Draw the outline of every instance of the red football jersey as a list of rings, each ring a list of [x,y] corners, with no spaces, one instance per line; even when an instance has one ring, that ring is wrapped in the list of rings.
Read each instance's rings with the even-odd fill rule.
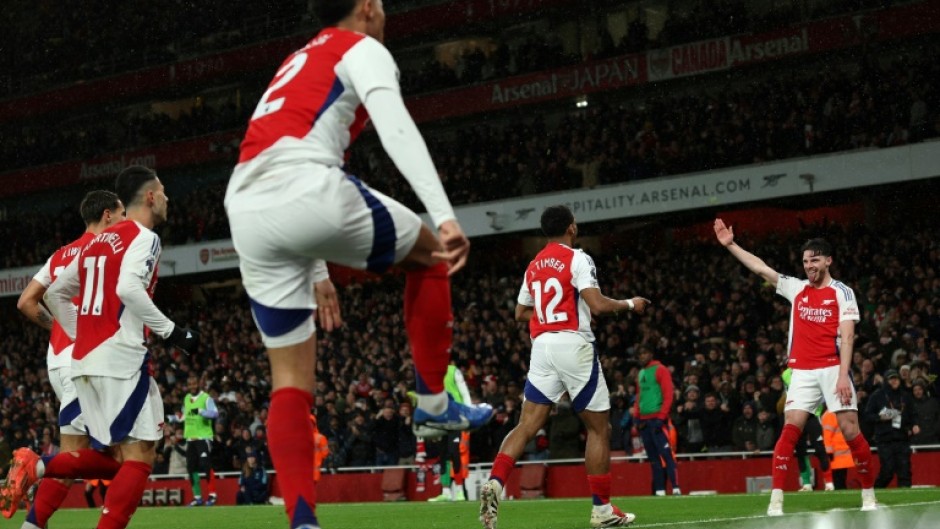
[[[40,271],[33,278],[48,289],[61,273],[81,251],[82,247],[90,241],[95,235],[90,232],[85,232],[79,238],[57,250],[46,262]],[[71,356],[67,350],[74,342],[66,334],[56,319],[52,325],[47,356],[47,367],[51,369],[70,366]],[[77,298],[72,301],[77,304]]]
[[[833,280],[826,287],[816,288],[806,281],[780,274],[777,284],[777,293],[792,302],[792,307],[789,336],[789,353],[788,366],[797,369],[814,369],[840,365],[839,350],[840,345],[839,326],[842,321],[860,321],[859,311],[853,290],[843,283]]]
[[[528,265],[517,301],[520,305],[533,307],[533,315],[530,321],[530,334],[533,339],[546,332],[573,332],[581,334],[589,341],[594,341],[594,336],[591,327],[591,318],[590,309],[578,293],[585,288],[598,288],[595,266],[591,258],[581,250],[574,249],[559,243],[549,243]]]
[[[361,102],[369,91],[380,86],[398,90],[398,69],[389,52],[377,40],[357,32],[331,27],[323,30],[303,47],[285,60],[262,96],[251,118],[241,149],[239,163],[248,162],[269,149],[287,152],[328,165],[342,165],[348,148],[365,127],[369,116]]]

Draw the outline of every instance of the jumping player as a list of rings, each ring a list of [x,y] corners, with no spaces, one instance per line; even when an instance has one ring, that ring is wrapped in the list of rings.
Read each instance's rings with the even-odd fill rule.
[[[449,399],[443,385],[452,339],[452,319],[449,276],[464,267],[470,245],[455,217],[424,142],[401,97],[396,64],[383,44],[385,16],[382,0],[318,0],[314,11],[326,28],[283,62],[253,113],[224,200],[251,309],[269,355],[272,372],[269,443],[291,528],[316,528],[314,484],[310,470],[314,463],[313,433],[308,414],[313,402],[316,355],[313,312],[317,307],[313,285],[328,280],[325,261],[380,273],[397,264],[406,271],[404,318],[417,373],[418,408],[414,415],[415,425],[463,431],[484,425],[492,416],[492,408],[457,403]],[[438,236],[413,212],[343,170],[346,151],[371,118],[384,148],[426,207]]]
[[[773,485],[767,516],[783,516],[783,488],[787,472],[793,465],[794,450],[806,422],[821,401],[825,401],[827,408],[837,415],[840,427],[855,459],[862,488],[862,511],[869,511],[878,509],[873,487],[874,477],[870,445],[859,430],[856,393],[849,374],[856,324],[860,317],[853,289],[831,277],[832,246],[824,239],[811,239],[802,246],[802,264],[808,279],[802,280],[780,274],[759,258],[734,243],[733,230],[720,219],[715,219],[714,228],[717,239],[747,268],[775,287],[777,293],[792,303],[787,364],[793,370],[785,407],[785,425],[775,447],[772,473]]]

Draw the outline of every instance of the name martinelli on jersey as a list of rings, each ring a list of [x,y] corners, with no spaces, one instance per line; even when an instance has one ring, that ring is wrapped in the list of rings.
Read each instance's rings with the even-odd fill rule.
[[[93,245],[99,243],[103,243],[108,244],[111,248],[113,253],[116,254],[123,252],[125,248],[120,235],[116,233],[103,232],[92,239],[85,247],[86,250]]]

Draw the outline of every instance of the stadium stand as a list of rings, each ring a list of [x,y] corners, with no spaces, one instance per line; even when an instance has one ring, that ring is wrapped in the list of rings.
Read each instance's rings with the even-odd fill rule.
[[[719,70],[685,79],[650,82],[634,91],[615,86],[592,95],[589,107],[572,109],[570,97],[512,110],[424,119],[433,157],[455,204],[467,204],[821,154],[890,147],[940,137],[940,67],[935,63],[936,45],[916,34],[876,48],[870,40],[762,69]],[[22,51],[1,55],[0,92],[13,95],[0,103],[0,180],[14,188],[29,170],[58,162],[128,156],[143,149],[170,149],[217,137],[237,137],[274,63],[212,78],[197,77],[145,93],[65,103],[62,111],[13,118],[2,109],[54,89],[79,92],[82,85],[164,64],[182,67],[189,60],[273,42],[292,48],[310,36],[305,2],[286,2],[280,17],[269,17],[252,2],[201,2],[200,14],[222,9],[239,17],[195,16],[191,4],[130,6],[98,0],[128,23],[99,27],[55,2],[17,3],[3,17],[24,21],[0,37],[0,47]],[[785,348],[787,307],[736,266],[702,231],[706,212],[691,217],[643,219],[644,231],[624,222],[585,228],[607,292],[614,296],[641,293],[656,301],[647,316],[597,322],[598,347],[616,406],[630,405],[636,369],[631,353],[638,342],[656,344],[657,356],[672,369],[679,398],[693,384],[728,408],[730,425],[747,402],[778,426],[777,381]],[[620,33],[605,29],[575,46],[539,29],[560,27],[582,3],[557,0],[542,14],[490,12],[471,22],[449,16],[472,0],[439,3],[411,1],[390,15],[390,25],[442,13],[440,25],[390,41],[402,67],[405,93],[435,98],[533,72],[551,75],[560,68],[718,37],[776,31],[794,24],[849,13],[866,20],[924,4],[908,1],[884,10],[881,1],[778,2],[775,10],[732,0],[710,2],[654,20],[640,15],[640,2],[590,1],[592,14],[624,16]],[[798,275],[792,251],[807,235],[823,233],[837,245],[838,276],[854,287],[864,311],[853,369],[863,402],[879,384],[887,367],[907,372],[907,386],[926,380],[928,403],[940,396],[940,256],[927,209],[931,187],[906,187],[887,203],[858,194],[817,199],[811,207],[846,203],[870,213],[749,240],[750,249]],[[246,450],[264,453],[268,365],[234,272],[162,280],[158,301],[175,320],[197,326],[204,338],[197,355],[173,356],[154,343],[154,370],[169,411],[179,407],[188,373],[202,374],[220,408],[215,469],[240,470]],[[320,429],[331,443],[330,468],[374,460],[374,444],[348,427],[357,415],[368,432],[375,414],[390,399],[398,407],[415,381],[398,307],[403,279],[353,277],[341,291],[347,326],[321,339],[317,407]],[[497,421],[472,437],[473,460],[486,462],[516,419],[528,353],[525,327],[512,322],[512,309],[527,255],[518,237],[476,242],[472,266],[455,279],[455,353],[474,393],[501,408]],[[44,370],[45,337],[5,301],[0,304],[0,356],[3,375],[0,465],[5,465],[4,446],[56,451],[55,401]],[[37,265],[80,230],[74,204],[86,188],[110,184],[110,177],[0,195],[0,269]],[[173,215],[159,231],[166,247],[230,237],[220,198],[235,154],[233,144],[211,140],[215,156],[160,170],[168,185]],[[377,187],[420,209],[371,135],[353,150],[349,168]],[[632,451],[630,415],[618,413],[611,448]],[[688,449],[688,422],[676,411],[680,449]],[[175,20],[152,16],[154,8],[180,14]],[[919,195],[911,209],[890,208]],[[172,447],[158,464],[169,472]],[[168,426],[162,449],[171,445],[174,431]],[[482,387],[488,375],[497,381],[494,390]],[[23,47],[38,36],[48,46]]]

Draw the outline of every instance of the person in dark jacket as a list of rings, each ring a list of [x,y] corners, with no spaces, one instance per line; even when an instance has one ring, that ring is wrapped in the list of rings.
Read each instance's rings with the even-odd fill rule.
[[[742,408],[742,415],[736,418],[732,427],[732,437],[733,449],[736,451],[754,451],[758,450],[757,441],[758,425],[758,420],[755,416],[755,404],[749,401],[744,404]]]
[[[885,373],[885,383],[872,394],[866,407],[865,419],[874,425],[874,439],[877,445],[881,468],[874,487],[881,488],[886,487],[897,473],[897,487],[911,487],[911,450],[910,435],[916,424],[913,398],[902,386],[898,371],[890,370]]]
[[[268,501],[269,491],[267,473],[258,460],[257,454],[252,449],[248,449],[245,453],[246,460],[243,466],[242,473],[239,479],[239,489],[236,496],[236,504],[241,505],[264,504]]]
[[[918,424],[912,428],[913,434],[910,439],[912,444],[917,445],[935,444],[940,442],[940,410],[940,401],[927,393],[927,383],[923,378],[915,380],[912,387],[915,413]]]

